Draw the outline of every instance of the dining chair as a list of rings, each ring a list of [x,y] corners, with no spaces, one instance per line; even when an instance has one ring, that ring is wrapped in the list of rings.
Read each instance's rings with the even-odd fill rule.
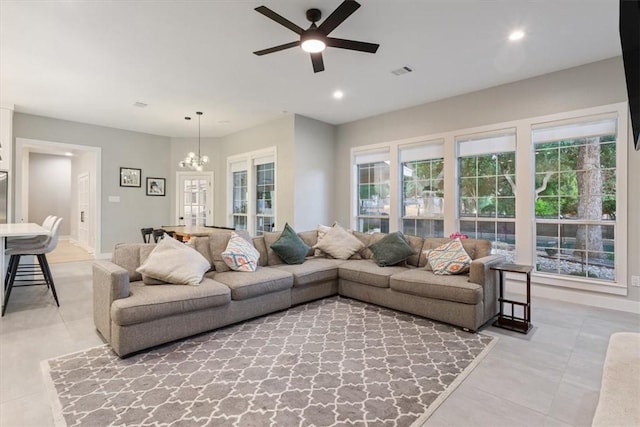
[[[150,228],[141,228],[141,233],[143,240],[144,243],[150,243],[150,240],[154,229],[149,227]]]
[[[4,282],[5,292],[4,305],[2,309],[2,316],[4,316],[13,287],[45,285],[51,290],[57,306],[59,307],[59,303],[52,274],[47,260],[46,255],[55,249],[58,243],[59,237],[60,225],[63,219],[58,217],[52,227],[50,235],[42,242],[29,245],[26,244],[7,249],[4,254],[10,257],[8,271]],[[29,263],[20,265],[20,261],[23,256],[34,256],[38,259],[38,264]],[[44,282],[40,282],[34,277],[41,276]],[[25,284],[15,285],[16,282]]]

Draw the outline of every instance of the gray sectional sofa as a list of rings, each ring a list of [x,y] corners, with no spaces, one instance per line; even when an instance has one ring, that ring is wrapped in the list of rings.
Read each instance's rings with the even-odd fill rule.
[[[199,286],[175,285],[146,285],[136,270],[152,251],[155,245],[133,243],[116,245],[111,261],[96,261],[93,266],[94,320],[96,328],[117,354],[122,357],[147,348],[287,308],[299,304],[337,294],[444,322],[474,331],[496,315],[498,310],[496,273],[489,267],[503,261],[503,256],[490,254],[490,242],[465,238],[461,243],[473,260],[468,274],[439,276],[424,268],[427,263],[423,250],[435,248],[450,239],[405,236],[416,255],[409,257],[405,265],[380,267],[372,259],[372,254],[367,246],[384,237],[382,233],[369,234],[354,232],[366,247],[346,260],[331,259],[309,252],[303,264],[286,265],[270,247],[280,233],[268,233],[252,240],[260,255],[258,269],[254,272],[231,271],[222,260],[221,254],[225,250],[231,231],[221,230],[209,236],[195,238],[192,244],[213,266]],[[312,247],[318,239],[316,230],[297,234]]]

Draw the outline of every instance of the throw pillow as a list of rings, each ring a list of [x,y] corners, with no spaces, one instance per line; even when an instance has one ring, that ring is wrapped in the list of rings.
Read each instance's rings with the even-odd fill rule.
[[[174,284],[178,284],[199,285],[205,272],[209,270],[211,264],[200,253],[175,239],[165,236],[156,246],[143,263],[135,270],[138,272],[153,279]]]
[[[368,247],[372,252],[375,260],[379,267],[383,267],[397,264],[405,260],[410,256],[415,255],[415,251],[410,246],[405,237],[399,232],[394,232],[386,235],[381,239]]]
[[[320,242],[331,228],[332,227],[320,224],[317,227],[317,240],[316,244]],[[323,252],[319,249],[315,249],[314,256],[324,256]],[[315,248],[315,244],[314,247]]]
[[[286,223],[283,231],[278,239],[271,245],[271,249],[287,264],[302,264],[304,261],[307,254],[311,248],[304,242],[290,226]]]
[[[459,238],[431,250],[429,254],[428,262],[432,268],[435,275],[446,275],[459,274],[468,271],[472,261],[471,257],[466,253]]]
[[[235,271],[254,272],[257,268],[260,255],[257,249],[248,241],[233,231],[226,248],[222,253],[222,259],[229,268]]]
[[[315,249],[319,249],[334,258],[346,260],[365,246],[360,240],[336,223],[318,242],[314,247]]]

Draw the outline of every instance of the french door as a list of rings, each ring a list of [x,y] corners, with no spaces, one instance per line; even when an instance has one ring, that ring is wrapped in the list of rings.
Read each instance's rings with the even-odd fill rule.
[[[183,225],[209,225],[213,224],[213,172],[177,172],[177,223]]]

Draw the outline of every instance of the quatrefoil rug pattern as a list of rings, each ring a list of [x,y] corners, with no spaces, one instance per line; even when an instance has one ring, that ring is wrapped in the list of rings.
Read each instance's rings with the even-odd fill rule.
[[[203,426],[404,426],[422,423],[491,348],[496,338],[481,334],[468,333],[453,327],[410,315],[335,296],[153,349],[121,360],[106,345],[43,362],[46,377],[54,394],[54,416],[57,424],[72,426],[136,426],[140,425]]]

